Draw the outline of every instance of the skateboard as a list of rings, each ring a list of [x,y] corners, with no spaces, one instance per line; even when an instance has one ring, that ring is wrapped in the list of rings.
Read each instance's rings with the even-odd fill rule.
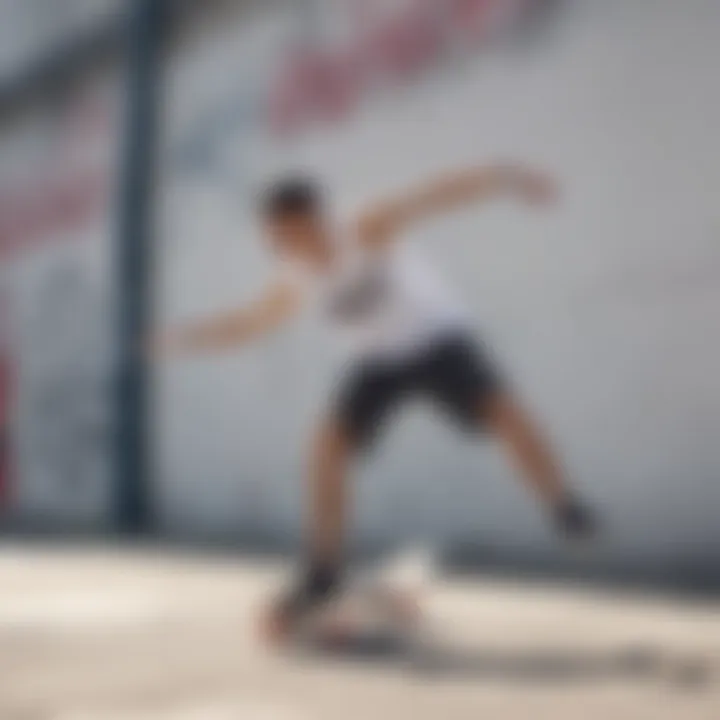
[[[328,654],[371,658],[403,654],[417,641],[425,620],[425,601],[435,566],[433,559],[426,555],[412,554],[406,552],[380,564],[376,564],[351,574],[351,578],[339,596],[305,617],[281,645],[296,652]]]

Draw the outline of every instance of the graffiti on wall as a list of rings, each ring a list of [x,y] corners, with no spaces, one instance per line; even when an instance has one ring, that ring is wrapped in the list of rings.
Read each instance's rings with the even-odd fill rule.
[[[81,98],[62,113],[52,125],[47,155],[43,156],[39,167],[24,168],[21,179],[11,176],[0,183],[0,261],[7,263],[26,254],[38,251],[55,242],[66,242],[78,229],[90,223],[104,212],[111,193],[111,176],[108,165],[111,160],[108,156],[113,109],[104,96],[97,97]]]
[[[539,27],[541,18],[549,18],[558,0],[407,0],[398,4],[388,13],[387,4],[360,0],[346,0],[339,11],[349,29],[340,40],[330,32],[322,32],[322,20],[326,12],[324,5],[316,12],[317,23],[298,22],[297,27],[277,50],[270,66],[258,69],[257,60],[238,57],[238,67],[253,65],[253,73],[237,83],[222,99],[207,104],[203,112],[175,143],[171,153],[176,166],[182,171],[205,176],[218,174],[224,143],[260,131],[278,139],[294,138],[317,127],[340,124],[359,113],[366,104],[379,95],[391,95],[401,89],[421,82],[436,69],[451,61],[476,55],[496,38],[507,34],[514,28]]]

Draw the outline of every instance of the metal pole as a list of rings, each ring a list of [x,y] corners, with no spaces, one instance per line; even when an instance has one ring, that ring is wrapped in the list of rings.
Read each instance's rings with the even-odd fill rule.
[[[164,22],[164,0],[130,0],[127,35],[127,108],[120,184],[117,283],[117,295],[119,303],[118,322],[117,426],[114,464],[115,480],[114,510],[118,529],[131,534],[148,530],[151,525],[151,511],[148,458],[148,401],[149,367],[143,350],[149,327],[151,308],[151,277],[155,163],[161,54]]]

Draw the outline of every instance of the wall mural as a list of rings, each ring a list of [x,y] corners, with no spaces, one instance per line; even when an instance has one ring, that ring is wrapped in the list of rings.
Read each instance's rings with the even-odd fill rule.
[[[354,0],[329,6],[322,0],[308,0],[315,13],[287,14],[288,27],[264,47],[263,57],[246,56],[242,46],[236,59],[238,68],[249,67],[252,73],[234,76],[231,90],[203,104],[203,112],[191,121],[172,145],[171,154],[176,170],[207,179],[227,180],[225,162],[227,146],[243,136],[253,137],[258,128],[279,140],[288,140],[320,126],[345,122],[361,111],[364,105],[381,95],[389,96],[401,89],[420,82],[439,69],[477,54],[498,37],[521,33],[524,38],[545,28],[559,6],[559,0],[408,0],[393,4]]]

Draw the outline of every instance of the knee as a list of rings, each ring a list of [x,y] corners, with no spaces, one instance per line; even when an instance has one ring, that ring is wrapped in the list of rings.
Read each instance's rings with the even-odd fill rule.
[[[486,410],[486,421],[490,430],[501,435],[527,435],[534,432],[534,426],[529,414],[515,398],[510,395],[504,393],[496,396],[489,400]]]

